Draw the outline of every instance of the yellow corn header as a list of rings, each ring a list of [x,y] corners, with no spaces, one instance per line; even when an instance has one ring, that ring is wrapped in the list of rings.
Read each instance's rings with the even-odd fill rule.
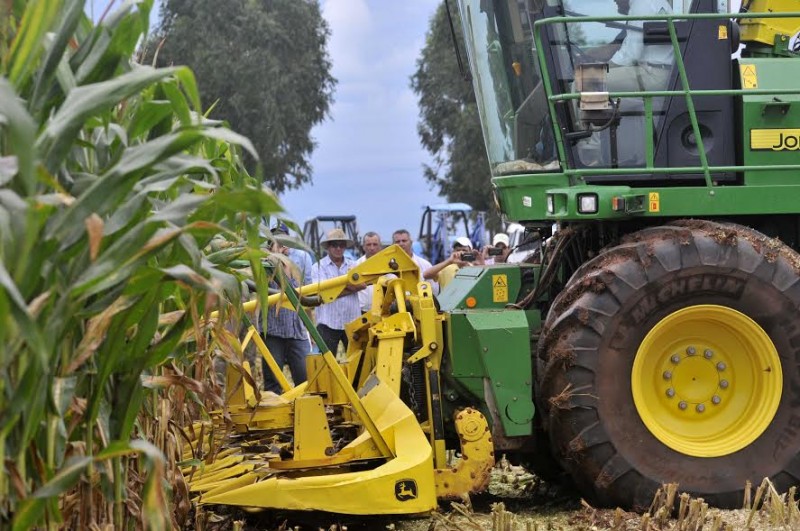
[[[430,284],[419,281],[418,267],[400,247],[391,246],[350,271],[348,275],[299,289],[300,295],[319,295],[324,302],[335,299],[348,284],[375,283],[373,310],[347,326],[349,344],[344,362],[338,362],[331,351],[307,356],[308,381],[292,389],[254,328],[249,328],[241,350],[252,340],[286,392],[280,396],[268,392],[259,402],[247,378],[229,365],[226,378],[227,407],[214,413],[210,422],[195,424],[184,452],[184,475],[198,503],[301,510],[318,510],[349,514],[412,514],[434,510],[438,498],[460,497],[486,487],[495,456],[487,420],[474,408],[459,410],[453,419],[461,445],[461,458],[449,464],[441,426],[442,412],[438,392],[426,395],[428,419],[422,423],[400,397],[401,373],[404,362],[424,361],[426,384],[438,390],[443,347],[443,318],[436,310]],[[289,288],[288,293],[269,296],[269,303],[296,306],[313,336],[317,332],[299,304],[298,294]],[[315,337],[316,344],[324,346],[320,338]]]

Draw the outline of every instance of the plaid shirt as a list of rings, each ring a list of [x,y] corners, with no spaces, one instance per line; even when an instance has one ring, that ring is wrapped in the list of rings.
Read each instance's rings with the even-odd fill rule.
[[[308,338],[307,331],[300,318],[297,312],[287,308],[280,308],[278,304],[268,308],[267,317],[267,332],[266,336],[277,337],[287,339],[304,339]],[[294,279],[287,279],[296,289],[299,283]],[[270,284],[271,289],[280,287],[274,280]],[[261,333],[261,319],[257,318],[257,328]]]
[[[361,316],[360,304],[356,292],[340,297],[333,301],[319,306],[315,311],[317,324],[323,324],[333,329],[344,330],[346,324]],[[318,282],[344,275],[355,266],[355,262],[344,256],[342,264],[339,268],[327,256],[313,265],[311,271],[312,282]]]

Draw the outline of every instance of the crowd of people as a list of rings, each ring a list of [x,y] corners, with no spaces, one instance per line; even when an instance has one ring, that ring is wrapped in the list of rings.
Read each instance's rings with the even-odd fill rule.
[[[371,309],[374,286],[364,284],[346,286],[338,298],[317,307],[314,313],[316,328],[325,345],[312,345],[311,338],[297,312],[275,306],[268,308],[266,330],[259,324],[259,332],[278,367],[288,366],[293,383],[297,385],[307,379],[306,356],[313,351],[328,350],[336,355],[340,344],[347,350],[348,339],[344,329],[347,324]],[[347,274],[349,270],[373,256],[382,249],[381,237],[375,232],[367,232],[360,243],[365,254],[357,260],[351,260],[345,251],[355,246],[342,229],[334,228],[323,237],[321,244],[326,254],[318,262],[313,262],[310,252],[280,244],[281,239],[289,236],[289,228],[280,222],[271,230],[272,240],[271,252],[284,255],[288,260],[283,261],[285,277],[293,287],[320,282]],[[450,256],[440,263],[432,264],[423,257],[413,253],[411,233],[403,228],[392,233],[392,243],[402,248],[418,266],[421,280],[429,281],[435,294],[445,287],[462,267],[488,265],[505,262],[510,252],[508,235],[502,233],[495,234],[491,245],[479,250],[474,249],[470,238],[460,237],[455,240]],[[281,393],[281,387],[266,362],[262,359],[265,390]],[[279,288],[274,278],[270,284],[270,288]]]

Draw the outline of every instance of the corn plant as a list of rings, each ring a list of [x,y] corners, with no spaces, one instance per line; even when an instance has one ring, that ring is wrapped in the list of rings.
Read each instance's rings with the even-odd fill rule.
[[[83,0],[11,0],[0,2],[0,327],[0,468],[0,526],[87,528],[93,525],[163,528],[182,524],[188,501],[170,464],[180,443],[178,416],[185,401],[202,405],[214,400],[214,389],[202,381],[211,370],[210,355],[221,347],[207,342],[203,323],[210,310],[238,307],[242,293],[234,261],[245,259],[256,265],[261,256],[256,228],[259,220],[281,210],[274,196],[245,171],[240,158],[243,149],[254,153],[250,141],[203,116],[193,72],[183,67],[157,69],[134,62],[136,47],[146,33],[152,0],[128,1],[95,26],[84,14]]]

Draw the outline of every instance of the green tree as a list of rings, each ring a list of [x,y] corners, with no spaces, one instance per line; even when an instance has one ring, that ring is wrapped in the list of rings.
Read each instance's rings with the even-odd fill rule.
[[[311,181],[311,167],[308,159],[316,145],[310,134],[313,126],[321,122],[328,113],[336,80],[332,77],[327,48],[329,29],[321,14],[318,0],[166,0],[162,7],[160,27],[148,48],[152,54],[159,46],[157,58],[159,65],[188,65],[196,74],[204,106],[215,105],[210,117],[227,121],[233,128],[253,140],[263,168],[263,180],[277,193]]]
[[[452,35],[447,15],[446,3],[442,2],[431,19],[425,45],[417,62],[417,68],[411,79],[411,86],[417,95],[421,115],[418,124],[418,132],[422,144],[433,156],[434,164],[424,166],[424,177],[437,188],[448,200],[468,203],[474,208],[488,213],[487,223],[496,227],[499,220],[493,201],[489,165],[483,140],[476,101],[471,83],[460,72],[453,45]],[[454,2],[450,2],[450,9],[460,52],[466,63],[465,51],[459,15]]]

